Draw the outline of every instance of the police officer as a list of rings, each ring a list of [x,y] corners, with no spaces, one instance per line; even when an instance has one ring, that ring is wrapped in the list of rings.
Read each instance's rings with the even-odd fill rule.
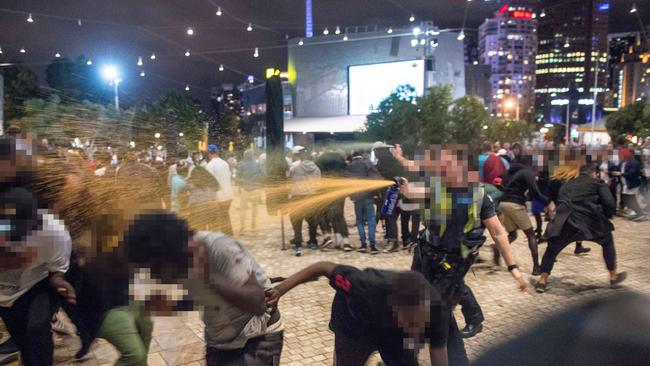
[[[403,182],[402,191],[404,195],[420,202],[425,229],[421,232],[413,257],[412,270],[422,273],[427,279],[442,295],[448,303],[450,311],[459,301],[464,285],[464,277],[477,257],[479,249],[485,243],[484,229],[488,230],[496,244],[520,290],[525,291],[527,287],[527,282],[520,271],[510,250],[506,231],[498,220],[494,204],[478,183],[478,171],[469,171],[467,150],[462,146],[450,146],[429,148],[413,162],[401,158],[398,149],[396,153],[397,157],[408,170],[418,172],[420,177],[425,177],[419,182]],[[452,314],[450,314],[449,331],[447,342],[449,365],[465,365],[469,363],[460,332]]]

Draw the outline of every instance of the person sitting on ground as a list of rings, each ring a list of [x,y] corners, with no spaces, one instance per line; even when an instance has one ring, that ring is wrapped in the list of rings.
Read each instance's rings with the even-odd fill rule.
[[[267,300],[270,305],[276,305],[281,297],[296,286],[327,276],[330,285],[336,292],[332,304],[330,328],[335,334],[335,361],[337,365],[364,365],[371,354],[377,350],[387,365],[418,365],[417,354],[426,338],[430,343],[429,353],[432,365],[437,366],[447,365],[446,340],[449,319],[445,303],[440,294],[421,274],[414,272],[396,272],[373,269],[360,270],[354,267],[327,262],[318,262],[290,276],[267,293]]]

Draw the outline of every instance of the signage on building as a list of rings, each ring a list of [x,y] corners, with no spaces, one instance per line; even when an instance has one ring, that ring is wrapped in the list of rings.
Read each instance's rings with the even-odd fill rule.
[[[535,17],[533,12],[524,8],[518,7],[512,7],[508,4],[506,4],[498,11],[502,14],[508,17],[518,19],[532,19]]]

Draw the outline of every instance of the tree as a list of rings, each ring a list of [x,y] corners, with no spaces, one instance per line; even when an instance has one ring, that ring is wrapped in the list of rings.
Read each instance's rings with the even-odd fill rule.
[[[484,130],[484,135],[487,140],[494,142],[498,141],[503,142],[517,142],[531,139],[535,130],[535,125],[529,123],[525,121],[509,120],[504,121],[495,119],[487,124],[488,128]]]
[[[86,64],[87,58],[81,54],[74,62],[68,58],[58,59],[49,64],[46,69],[46,80],[49,86],[57,91],[62,97],[64,101],[73,103],[84,100],[105,104],[111,101],[111,95],[97,78],[95,66]]]
[[[144,106],[138,109],[133,125],[133,140],[137,146],[147,146],[158,145],[165,146],[170,154],[179,149],[192,149],[203,137],[207,121],[207,116],[203,111],[199,102],[175,92],[170,92],[161,96],[153,103]],[[161,134],[159,138],[155,137],[157,133]]]
[[[647,98],[627,106],[618,111],[607,116],[606,121],[606,127],[610,136],[613,141],[625,141],[628,135],[645,137],[650,135],[650,99]]]
[[[451,139],[456,142],[465,144],[472,143],[480,143],[481,138],[480,134],[473,134],[470,132],[481,132],[483,127],[490,118],[484,104],[480,99],[472,96],[465,96],[455,101],[454,102],[450,111],[450,119],[451,123],[448,128]]]
[[[0,68],[4,81],[4,119],[9,122],[14,119],[19,118],[25,115],[23,107],[25,101],[30,99],[35,98],[39,95],[39,88],[36,74],[31,70],[21,65],[17,64],[12,66],[4,67]]]
[[[377,111],[367,116],[366,130],[362,134],[363,138],[372,141],[378,140],[403,144],[405,151],[412,152],[417,146],[446,143],[474,143],[480,141],[482,128],[490,119],[482,102],[474,97],[465,97],[453,101],[451,86],[442,86],[430,88],[424,96],[416,97],[414,89],[408,86],[401,86],[380,103]]]

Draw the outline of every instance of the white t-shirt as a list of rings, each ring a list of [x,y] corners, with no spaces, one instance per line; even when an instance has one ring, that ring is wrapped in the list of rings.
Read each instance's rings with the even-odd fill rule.
[[[214,158],[204,167],[208,172],[213,175],[220,185],[220,189],[217,193],[217,198],[219,202],[228,201],[233,199],[234,197],[233,189],[231,179],[232,175],[231,172],[230,167],[227,162],[220,158]]]
[[[246,312],[227,301],[204,284],[194,280],[190,280],[185,282],[190,294],[203,309],[203,320],[205,324],[205,341],[208,346],[220,349],[238,349],[243,347],[248,340],[268,333],[278,331],[279,324],[274,324],[273,331],[266,326],[271,316],[268,312],[260,316],[256,316]],[[198,232],[195,238],[205,243],[209,275],[210,280],[218,277],[230,282],[234,286],[241,286],[247,282],[252,273],[260,286],[266,290],[271,287],[270,281],[260,266],[248,251],[235,239],[216,232]]]
[[[28,267],[23,268],[0,271],[0,307],[11,307],[16,300],[39,282],[48,277],[50,273],[68,271],[72,245],[70,236],[62,221],[45,210],[39,210],[39,216],[42,220],[42,225],[40,229],[31,233],[20,245],[37,249],[37,256]]]
[[[650,148],[644,148],[642,153],[643,155],[643,159],[644,163],[643,165],[644,173],[647,178],[650,178]]]

